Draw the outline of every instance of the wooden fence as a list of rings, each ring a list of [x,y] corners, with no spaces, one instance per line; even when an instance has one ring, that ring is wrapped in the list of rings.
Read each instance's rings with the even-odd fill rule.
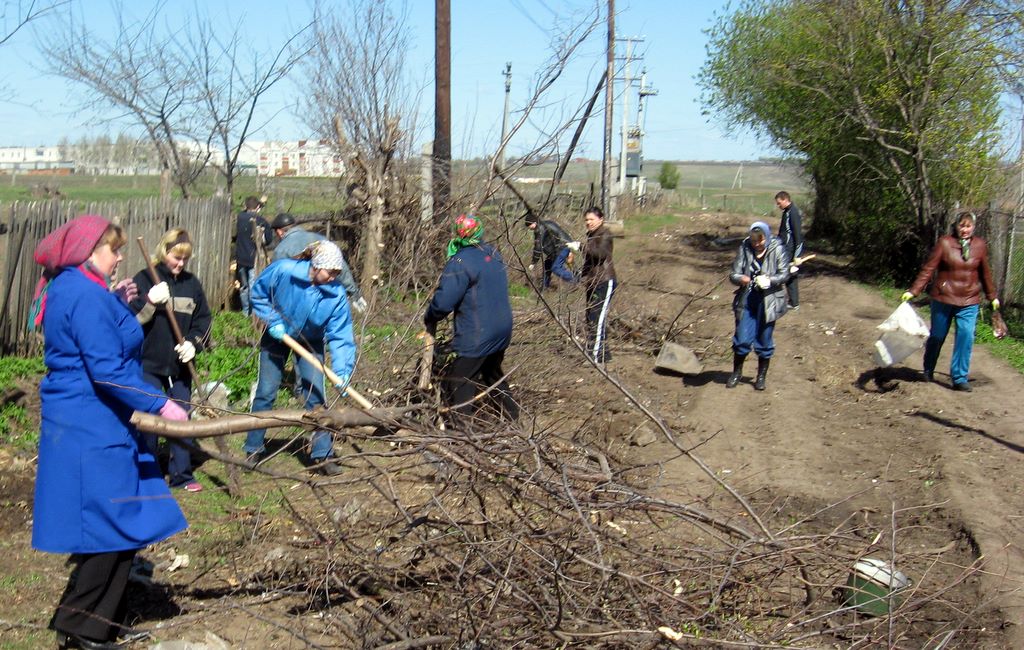
[[[142,236],[150,252],[168,229],[178,227],[188,230],[194,243],[194,253],[188,267],[202,282],[213,310],[223,307],[229,299],[233,281],[229,269],[233,251],[230,241],[235,228],[230,203],[224,199],[184,200],[169,203],[153,198],[123,202],[82,203],[55,201],[19,202],[0,207],[0,283],[0,351],[4,354],[32,354],[40,349],[41,337],[29,331],[27,323],[34,289],[42,270],[32,259],[37,243],[47,234],[79,214],[99,214],[124,227],[129,242],[123,250],[124,258],[118,269],[119,278],[130,277],[146,265],[135,239]]]

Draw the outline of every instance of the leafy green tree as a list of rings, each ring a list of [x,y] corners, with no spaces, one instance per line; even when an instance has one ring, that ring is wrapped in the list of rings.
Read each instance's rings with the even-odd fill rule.
[[[677,189],[680,178],[680,173],[677,167],[673,164],[669,162],[663,162],[658,175],[658,182],[663,189],[672,190]]]
[[[816,228],[828,225],[835,236],[857,245],[851,248],[865,267],[904,277],[942,229],[953,205],[979,203],[991,197],[998,178],[996,152],[999,135],[999,69],[1011,55],[996,34],[1006,34],[1008,24],[1019,20],[1019,13],[994,10],[1001,0],[746,0],[735,13],[721,17],[710,32],[709,55],[701,75],[705,108],[720,115],[730,128],[750,128],[790,155],[804,159],[819,199],[814,211]]]

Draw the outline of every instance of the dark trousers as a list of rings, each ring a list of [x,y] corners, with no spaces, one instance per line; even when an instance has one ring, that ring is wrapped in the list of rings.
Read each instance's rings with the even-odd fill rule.
[[[130,550],[91,554],[77,554],[70,556],[75,565],[56,611],[50,622],[50,628],[60,632],[71,633],[94,641],[113,641],[122,628],[127,611],[125,595],[132,561],[137,551]]]
[[[552,270],[556,257],[546,257],[543,261],[543,269],[542,284],[545,289],[551,286],[551,282]]]
[[[597,285],[587,291],[587,302],[586,313],[588,340],[587,354],[598,363],[605,363],[611,360],[611,355],[606,348],[606,329],[611,299],[615,288],[615,280],[608,280]]]
[[[169,450],[167,472],[169,479],[169,484],[172,488],[184,486],[194,480],[191,459],[191,450],[193,443],[192,438],[168,438],[168,444]],[[187,412],[191,410],[191,381],[187,379],[175,379],[164,377],[158,377],[149,373],[143,373],[143,379],[153,387],[161,389],[167,396],[174,400]],[[152,454],[157,457],[158,436],[154,434],[145,434],[144,439]]]
[[[512,396],[502,368],[505,351],[501,350],[484,357],[468,357],[458,356],[448,366],[445,380],[448,404],[452,406],[465,403],[472,399],[480,392],[494,385],[490,393],[502,408],[509,419],[516,420],[519,415],[519,406]],[[456,418],[463,421],[469,418],[477,407],[477,403],[469,403],[455,409]]]
[[[799,306],[799,301],[798,274],[792,274],[786,284],[788,295],[788,301],[790,305],[794,307]]]

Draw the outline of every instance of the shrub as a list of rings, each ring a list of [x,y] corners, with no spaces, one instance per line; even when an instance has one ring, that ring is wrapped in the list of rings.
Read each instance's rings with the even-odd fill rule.
[[[662,188],[668,190],[673,190],[677,188],[680,180],[680,173],[677,167],[673,164],[669,162],[663,162],[658,175],[658,181]]]

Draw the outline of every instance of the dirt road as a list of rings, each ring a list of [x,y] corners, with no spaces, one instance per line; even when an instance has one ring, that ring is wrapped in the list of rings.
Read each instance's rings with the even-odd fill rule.
[[[705,372],[682,381],[652,374],[653,359],[638,349],[616,357],[615,371],[653,397],[662,413],[672,414],[695,446],[705,439],[697,453],[746,495],[766,490],[777,500],[796,500],[806,512],[834,504],[842,512],[894,513],[897,549],[908,553],[911,529],[928,529],[927,544],[954,554],[957,545],[984,568],[976,611],[963,614],[1007,628],[992,638],[992,647],[1024,648],[1024,595],[1024,559],[1020,546],[1024,525],[1020,494],[1024,475],[1024,416],[1014,404],[1024,388],[1024,376],[977,347],[970,366],[974,393],[952,392],[948,373],[950,340],[943,351],[933,384],[921,380],[919,354],[890,369],[877,370],[870,355],[878,333],[874,328],[894,309],[873,290],[847,279],[841,260],[825,257],[807,267],[801,284],[802,308],[785,316],[776,328],[777,349],[763,394],[752,389],[756,360],[748,358],[745,381],[732,391],[723,386],[731,366],[731,286],[727,282],[690,307],[680,321],[694,323],[674,339],[704,351]],[[684,294],[706,291],[726,274],[736,248],[715,245],[715,241],[742,235],[744,221],[700,214],[686,220],[679,230],[624,241],[618,263],[624,287],[618,307],[672,315],[685,303]],[[679,483],[700,478],[688,460],[674,461]]]

